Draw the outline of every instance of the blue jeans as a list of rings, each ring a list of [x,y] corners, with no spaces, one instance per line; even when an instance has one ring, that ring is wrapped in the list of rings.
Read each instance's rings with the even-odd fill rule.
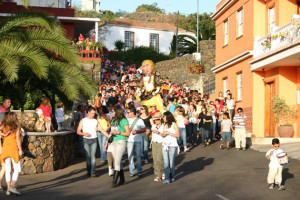
[[[135,168],[134,161],[134,151],[136,155],[137,165],[137,171],[140,172],[142,171],[142,161],[141,157],[142,151],[141,142],[128,142],[127,145],[128,159],[129,163],[129,167],[130,173],[134,173]]]
[[[79,144],[79,152],[81,153],[85,153],[84,145],[83,136],[79,135],[78,134]]]
[[[148,154],[149,146],[149,142],[145,140],[145,135],[143,138],[142,147],[143,145],[142,149],[144,161],[146,158],[148,161]]]
[[[212,121],[211,126],[211,130],[212,134],[215,134],[216,132],[216,127],[217,121],[215,120],[216,121]]]
[[[108,138],[101,133],[102,132],[97,132],[98,141],[100,150],[100,155],[101,161],[105,161],[107,160],[106,157],[106,151],[104,149],[105,144],[107,139]]]
[[[183,146],[186,147],[187,146],[186,137],[186,128],[179,128],[180,136],[178,139],[178,142],[180,146],[181,142],[183,142]]]
[[[191,145],[199,143],[197,141],[197,124],[191,123],[189,123],[186,127],[187,135],[189,138],[189,142]]]
[[[63,122],[59,122],[57,123],[58,125],[58,130],[62,130]]]
[[[209,135],[210,131],[211,130],[209,130],[202,128],[202,142],[203,146],[206,142],[208,142],[209,137],[210,139],[210,133]]]
[[[168,180],[170,182],[173,180],[171,179],[175,179],[175,160],[177,152],[177,147],[174,146],[168,147],[168,151],[167,149],[166,151],[163,144],[162,149],[163,158],[164,166],[165,180]]]
[[[96,170],[96,156],[97,142],[97,138],[93,139],[86,139],[84,138],[83,140],[85,152],[87,168],[88,174],[95,174]]]

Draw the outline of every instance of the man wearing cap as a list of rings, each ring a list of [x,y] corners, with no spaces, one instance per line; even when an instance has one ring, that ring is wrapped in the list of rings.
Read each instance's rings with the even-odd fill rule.
[[[161,113],[159,111],[155,113],[151,121],[152,129],[152,152],[154,168],[154,172],[155,176],[154,181],[158,181],[162,180],[164,171],[163,164],[162,147],[163,137],[159,134],[162,134],[164,130],[163,131],[162,117],[163,117]]]

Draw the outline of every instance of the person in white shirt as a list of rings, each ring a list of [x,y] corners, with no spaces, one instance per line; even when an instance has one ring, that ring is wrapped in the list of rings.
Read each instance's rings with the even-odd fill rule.
[[[104,135],[109,138],[109,136],[106,131],[103,130],[97,120],[94,118],[96,113],[96,109],[94,107],[90,106],[87,111],[87,117],[83,118],[80,122],[77,130],[77,134],[83,136],[83,140],[86,159],[87,167],[87,175],[90,177],[95,177],[96,175],[96,160],[97,140],[97,130],[98,130]]]
[[[180,135],[178,126],[171,112],[168,111],[164,113],[164,118],[163,118],[165,123],[164,127],[163,134],[160,135],[164,137],[164,138],[162,150],[164,163],[164,167],[165,179],[163,183],[164,184],[168,184],[175,181],[175,159],[178,152],[178,146],[177,139]]]
[[[159,181],[163,179],[164,179],[163,157],[162,154],[162,147],[163,137],[161,136],[163,133],[163,126],[162,120],[163,116],[162,116],[161,112],[156,112],[152,118],[151,121],[152,129],[151,127],[152,135],[152,152],[153,162],[154,172],[155,176],[154,181]]]
[[[272,140],[272,144],[273,148],[266,153],[266,156],[268,160],[270,160],[269,166],[269,170],[268,174],[267,181],[269,185],[269,189],[273,189],[274,187],[274,181],[278,186],[278,191],[283,190],[286,188],[281,184],[282,180],[282,168],[284,168],[280,165],[277,155],[284,152],[280,149],[279,150],[280,144],[280,143],[279,139],[275,138]]]
[[[221,123],[221,128],[220,135],[222,135],[222,139],[220,147],[220,149],[224,149],[224,145],[223,147],[225,141],[227,142],[226,146],[228,151],[230,149],[229,146],[229,145],[231,141],[231,131],[234,132],[234,130],[232,126],[232,123],[229,117],[229,113],[227,112],[226,111],[223,115],[223,119]]]
[[[61,102],[60,101],[57,105],[57,107],[55,111],[56,112],[55,114],[58,125],[58,130],[62,130],[63,121],[64,113],[63,103]]]
[[[239,151],[240,151],[242,147],[245,152],[246,150],[246,129],[245,127],[247,119],[247,116],[243,114],[243,110],[242,108],[238,108],[237,110],[238,114],[234,116],[233,121],[233,122],[235,125],[235,146],[238,152]]]
[[[130,176],[134,176],[138,174],[138,176],[141,176],[142,170],[142,134],[146,132],[146,127],[142,119],[137,117],[136,114],[136,110],[134,106],[130,106],[127,110],[127,114],[128,118],[127,119],[129,123],[130,131],[131,129],[130,135],[127,142],[127,147],[129,164]],[[137,166],[135,169],[134,160],[134,151],[136,155]]]
[[[233,98],[232,99],[232,94],[230,93],[228,94],[227,95],[227,99],[226,104],[227,102],[227,108],[229,109],[230,113],[229,112],[230,116],[230,120],[231,118],[232,122],[235,114],[235,102]]]

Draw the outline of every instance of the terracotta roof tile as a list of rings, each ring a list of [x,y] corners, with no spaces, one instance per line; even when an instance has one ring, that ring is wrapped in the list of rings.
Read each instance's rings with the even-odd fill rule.
[[[111,21],[107,22],[107,24],[113,25],[117,25],[131,27],[142,28],[146,28],[160,30],[171,31],[175,31],[177,27],[174,25],[166,23],[162,23],[143,21],[134,20],[121,18],[116,18]],[[186,33],[195,34],[192,32],[190,32],[180,28],[177,30],[181,33]]]

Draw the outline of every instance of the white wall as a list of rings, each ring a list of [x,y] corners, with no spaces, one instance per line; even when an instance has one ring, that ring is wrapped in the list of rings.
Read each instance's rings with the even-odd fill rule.
[[[144,46],[149,47],[150,45],[150,34],[159,34],[159,52],[163,53],[168,55],[170,52],[170,45],[172,40],[175,33],[175,31],[164,31],[148,29],[126,27],[118,26],[107,25],[100,28],[99,29],[99,41],[102,42],[105,47],[109,50],[115,50],[114,42],[117,40],[121,40],[125,43],[125,31],[129,31],[134,32],[135,37],[134,38],[134,43],[135,47],[138,46]],[[178,33],[180,34],[184,34],[193,35],[195,38],[195,34],[185,33]]]
[[[83,10],[92,10],[99,11],[99,4],[100,0],[85,0],[81,0],[81,4],[80,9]],[[94,1],[95,1],[96,7],[97,8],[93,9],[93,5]]]
[[[29,0],[29,6],[46,7],[51,7],[49,6],[56,8],[66,8],[66,4],[67,0]],[[21,1],[22,0],[14,0],[14,2],[15,2],[19,5],[23,5]]]

